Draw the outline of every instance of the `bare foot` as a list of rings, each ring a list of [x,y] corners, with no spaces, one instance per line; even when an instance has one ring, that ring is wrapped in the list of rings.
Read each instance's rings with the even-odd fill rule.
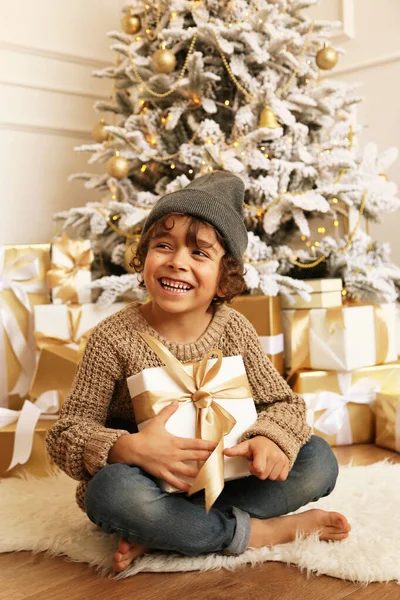
[[[262,520],[258,519],[251,519],[251,534],[249,542],[249,547],[257,548],[264,546],[273,546],[278,544],[287,543],[295,540],[297,531],[307,536],[318,531],[319,539],[327,541],[337,541],[345,539],[348,535],[351,527],[344,515],[336,512],[329,512],[318,509],[313,509],[298,514],[285,516]]]
[[[118,549],[114,555],[114,559],[112,567],[115,572],[119,572],[124,570],[137,558],[141,556],[150,551],[150,548],[143,546],[129,543],[129,542],[120,538],[118,545]]]

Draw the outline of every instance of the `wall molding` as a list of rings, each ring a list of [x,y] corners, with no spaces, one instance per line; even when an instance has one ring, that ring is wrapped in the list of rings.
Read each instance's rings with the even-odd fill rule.
[[[342,27],[337,30],[333,31],[330,36],[336,43],[341,43],[355,38],[355,7],[354,0],[340,0],[340,19],[342,23]]]
[[[326,74],[326,77],[334,77],[337,75],[341,75],[349,73],[356,71],[360,71],[365,70],[387,64],[389,64],[400,61],[400,52],[395,53],[374,58],[355,64],[342,67],[336,67],[334,71],[330,75]]]
[[[0,49],[23,54],[28,54],[51,60],[81,65],[98,69],[99,68],[103,68],[107,66],[113,66],[112,62],[105,60],[101,60],[93,58],[45,49],[0,40]]]
[[[62,136],[70,138],[80,138],[85,140],[89,140],[93,143],[95,143],[89,130],[76,130],[63,128],[59,128],[51,126],[42,126],[30,124],[0,122],[0,130],[5,130],[39,134]]]
[[[55,93],[86,98],[96,101],[97,100],[109,100],[111,96],[103,94],[98,94],[87,92],[70,89],[63,88],[59,88],[52,86],[47,86],[33,85],[28,83],[14,82],[10,81],[0,80],[0,85],[19,88],[42,91],[42,92]]]

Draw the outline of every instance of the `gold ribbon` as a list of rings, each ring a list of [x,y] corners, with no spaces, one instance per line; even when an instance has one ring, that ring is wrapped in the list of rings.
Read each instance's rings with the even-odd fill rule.
[[[252,396],[246,373],[214,386],[210,385],[220,370],[223,358],[220,350],[215,348],[206,354],[200,362],[193,364],[193,377],[189,374],[178,360],[163,344],[153,337],[144,333],[139,333],[144,340],[164,363],[166,371],[182,390],[177,399],[177,392],[157,392],[145,391],[133,397],[135,416],[138,425],[158,414],[168,404],[175,399],[182,403],[193,402],[196,409],[196,437],[216,442],[217,446],[210,456],[202,465],[189,491],[189,496],[203,489],[205,490],[206,512],[208,513],[224,487],[224,472],[223,439],[232,429],[236,423],[234,417],[220,405],[214,402],[214,398],[229,399],[244,399]],[[216,362],[207,370],[208,360],[214,354],[218,357]]]
[[[230,306],[245,316],[252,324],[255,328],[265,352],[272,363],[281,375],[284,373],[284,361],[283,350],[278,352],[272,353],[268,352],[268,347],[274,348],[274,340],[279,339],[278,336],[283,336],[283,332],[281,312],[281,300],[280,296],[267,296],[260,294],[253,295],[243,295],[235,297]]]
[[[312,309],[297,309],[294,313],[291,325],[291,347],[292,363],[287,378],[288,379],[298,370],[306,367],[310,367],[310,344],[309,340],[310,318],[310,313]],[[376,364],[381,364],[385,362],[388,353],[389,343],[387,322],[386,322],[384,310],[381,305],[373,305],[375,324],[375,336]],[[345,325],[343,311],[345,307],[339,306],[326,309],[326,319],[328,328],[331,335],[339,327],[344,329]],[[350,306],[369,306],[368,304],[354,303]]]
[[[79,344],[77,351],[79,356],[82,354],[88,338],[91,332],[91,329],[87,331],[81,336],[77,337],[82,315],[82,306],[78,304],[74,304],[66,306],[68,323],[69,337],[67,338],[62,338],[58,336],[49,336],[46,334],[41,332],[35,331],[35,336],[38,348],[41,349],[51,346],[65,346],[71,344]]]
[[[374,305],[375,333],[376,355],[376,364],[381,364],[385,362],[388,354],[389,346],[389,334],[386,320],[385,319],[385,314],[382,305]]]
[[[93,252],[91,248],[87,248],[88,240],[72,240],[64,233],[59,241],[53,243],[53,247],[56,247],[58,251],[65,255],[70,265],[69,266],[53,263],[53,268],[48,271],[46,276],[48,285],[51,289],[56,288],[61,288],[56,293],[55,298],[60,298],[63,303],[72,302],[78,302],[78,291],[76,287],[76,279],[77,273],[81,270],[85,270],[90,271],[91,264],[93,261]]]

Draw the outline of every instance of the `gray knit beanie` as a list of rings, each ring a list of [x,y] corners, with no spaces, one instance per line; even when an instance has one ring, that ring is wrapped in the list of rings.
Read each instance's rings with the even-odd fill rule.
[[[241,259],[246,249],[248,241],[247,231],[243,219],[243,206],[245,187],[240,178],[228,172],[219,171],[208,174],[195,179],[184,188],[162,197],[152,209],[144,225],[142,233],[146,232],[155,221],[170,213],[184,213],[201,219],[209,223],[223,236],[229,253],[235,258]]]

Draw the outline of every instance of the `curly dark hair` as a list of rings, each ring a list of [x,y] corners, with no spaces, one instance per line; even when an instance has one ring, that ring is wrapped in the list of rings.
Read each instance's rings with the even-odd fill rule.
[[[227,251],[221,259],[221,266],[219,286],[224,295],[221,297],[216,295],[210,304],[220,304],[224,302],[229,302],[236,296],[240,294],[247,288],[244,280],[245,270],[242,259],[236,259],[230,254]],[[138,273],[142,274],[151,239],[162,230],[169,231],[174,228],[175,222],[172,218],[172,224],[167,224],[167,221],[174,215],[179,216],[184,213],[175,213],[165,215],[156,221],[141,237],[137,246],[133,257],[129,265]],[[187,245],[195,245],[198,247],[209,247],[208,243],[198,240],[198,234],[201,227],[205,225],[213,226],[206,221],[190,215],[183,215],[190,219],[186,240]],[[227,248],[225,241],[222,235],[214,228],[217,239],[226,252]],[[144,281],[141,281],[140,287],[145,287]]]

